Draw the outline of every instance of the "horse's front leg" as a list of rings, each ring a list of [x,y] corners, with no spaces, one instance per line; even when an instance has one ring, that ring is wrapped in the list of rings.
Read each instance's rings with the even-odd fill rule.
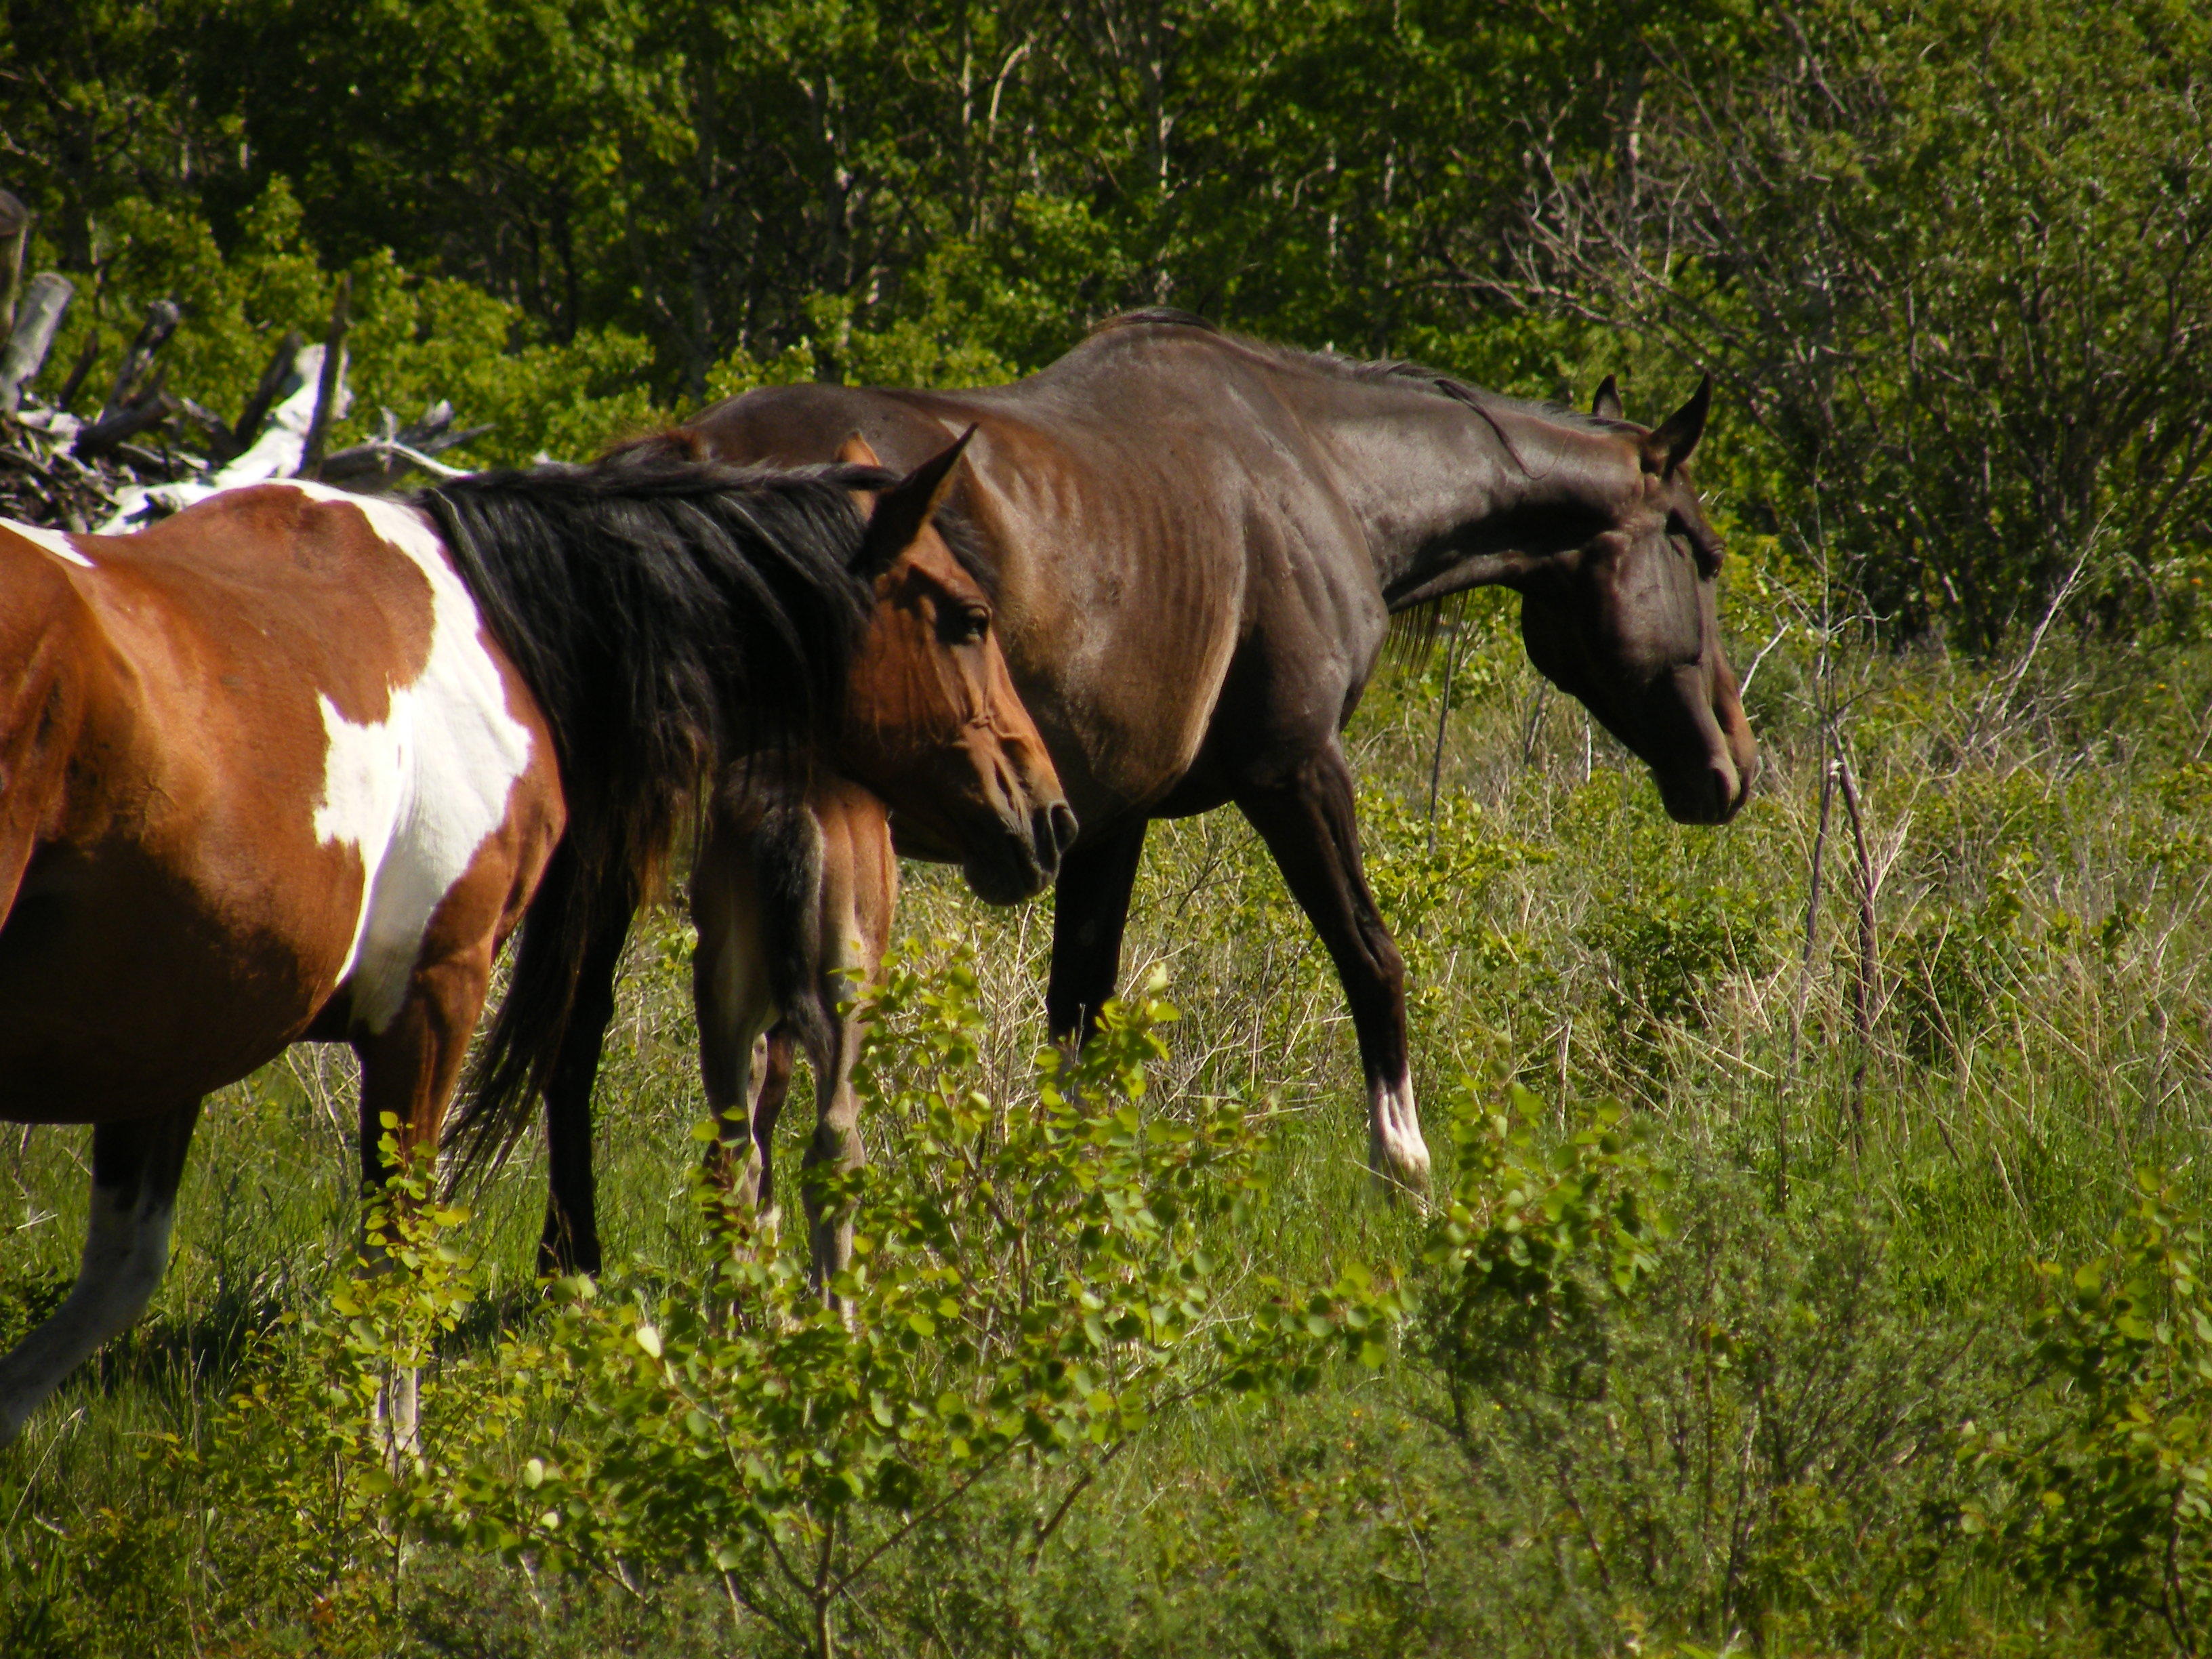
[[[487,938],[469,947],[418,962],[400,1008],[381,1027],[357,1029],[351,1042],[362,1066],[359,1147],[365,1197],[388,1191],[392,1180],[410,1161],[434,1153],[440,1144],[443,1120],[489,988],[493,946]],[[377,1415],[387,1437],[387,1455],[395,1462],[418,1450],[418,1374],[412,1367],[387,1376],[380,1393]],[[364,1218],[363,1255],[372,1272],[389,1271],[386,1240],[368,1232]],[[385,1151],[387,1133],[398,1157],[396,1164]],[[397,1130],[386,1131],[386,1116],[396,1119]]]
[[[1352,781],[1340,749],[1333,738],[1279,779],[1244,787],[1234,799],[1264,839],[1292,892],[1328,949],[1346,994],[1361,1052],[1369,1103],[1370,1169],[1388,1189],[1422,1198],[1429,1187],[1430,1156],[1421,1133],[1410,1074],[1402,958],[1365,883],[1358,842]]]
[[[1047,995],[1048,1032],[1054,1042],[1073,1047],[1089,1038],[1103,1005],[1115,994],[1128,908],[1147,827],[1141,818],[1092,842],[1079,844],[1065,853],[1054,892],[1054,936]]]
[[[76,1281],[61,1307],[0,1359],[0,1446],[14,1441],[30,1413],[46,1400],[66,1376],[104,1343],[138,1319],[166,1275],[175,1197],[201,1103],[196,1099],[146,1118],[102,1123],[94,1128],[92,1188],[87,1240]]]

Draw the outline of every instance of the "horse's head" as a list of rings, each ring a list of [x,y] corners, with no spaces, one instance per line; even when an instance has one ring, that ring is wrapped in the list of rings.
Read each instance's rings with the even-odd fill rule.
[[[1686,467],[1710,410],[1710,380],[1666,422],[1648,431],[1626,423],[1610,376],[1598,392],[1594,414],[1613,424],[1606,436],[1620,452],[1586,480],[1571,509],[1579,521],[1573,544],[1514,583],[1522,592],[1522,633],[1531,661],[1548,679],[1583,702],[1597,720],[1650,767],[1670,817],[1681,823],[1718,823],[1732,817],[1746,799],[1757,765],[1756,750],[1719,635],[1714,590],[1724,550],[1705,515]]]
[[[967,434],[885,489],[854,491],[868,524],[861,558],[874,580],[877,605],[850,678],[838,762],[891,806],[902,847],[960,865],[969,886],[988,902],[1011,903],[1033,896],[1050,884],[1077,828],[1048,755],[1012,682],[994,629],[993,600],[984,584],[947,544],[936,514],[959,471]],[[838,451],[839,462],[874,467],[877,456],[856,434]]]

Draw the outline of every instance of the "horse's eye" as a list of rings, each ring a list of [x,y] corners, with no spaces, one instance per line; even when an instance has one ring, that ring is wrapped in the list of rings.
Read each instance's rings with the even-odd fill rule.
[[[940,611],[939,625],[941,638],[948,645],[970,644],[981,640],[988,631],[992,617],[988,610],[977,606],[951,606]]]

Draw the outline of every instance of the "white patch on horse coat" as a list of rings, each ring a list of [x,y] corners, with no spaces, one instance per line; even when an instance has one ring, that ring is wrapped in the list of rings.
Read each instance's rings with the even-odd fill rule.
[[[362,908],[340,982],[351,984],[353,1015],[373,1032],[384,1030],[403,1006],[425,930],[436,908],[506,817],[511,789],[530,763],[532,734],[508,710],[506,684],[483,635],[477,610],[426,517],[412,509],[310,483],[285,481],[316,500],[356,507],[380,538],[417,565],[431,586],[434,627],[428,663],[412,684],[392,688],[387,717],[380,722],[355,724],[325,697],[319,699],[328,739],[324,792],[313,821],[318,841],[356,848],[365,869]]]
[[[0,519],[0,526],[60,559],[86,568],[94,568],[91,560],[76,549],[67,534],[48,528],[28,525],[9,520]]]

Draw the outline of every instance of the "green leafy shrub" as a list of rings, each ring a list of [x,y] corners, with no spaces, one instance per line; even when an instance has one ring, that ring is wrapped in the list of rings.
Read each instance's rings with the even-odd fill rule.
[[[1478,1488],[1467,1510],[1488,1549],[1516,1564],[1501,1575],[1504,1625],[1574,1632],[1587,1651],[1626,1640],[1662,1652],[1753,1642],[1792,1650],[1859,1650],[1881,1629],[1906,1632],[1959,1585],[1964,1564],[1925,1523],[1957,1492],[1948,1436],[1965,1401],[1983,1397],[1980,1325],[1923,1304],[1887,1271],[1883,1233],[1858,1215],[1766,1215],[1741,1176],[1708,1165],[1688,1185],[1666,1182],[1610,1107],[1546,1151],[1539,1103],[1516,1091],[1508,1112],[1462,1111],[1455,1128],[1458,1176],[1427,1247],[1412,1342],[1441,1395],[1435,1419],[1467,1463]],[[1662,1222],[1656,1200],[1671,1186],[1687,1217]]]
[[[158,1435],[149,1453],[198,1488],[227,1525],[210,1545],[228,1570],[221,1577],[230,1613],[248,1624],[298,1624],[331,1651],[382,1652],[399,1623],[404,1565],[442,1508],[439,1454],[484,1431],[477,1401],[451,1401],[471,1420],[447,1422],[447,1396],[417,1386],[482,1290],[477,1260],[459,1242],[467,1211],[440,1203],[428,1152],[410,1164],[399,1159],[396,1116],[384,1115],[384,1157],[400,1174],[365,1207],[366,1252],[325,1304],[288,1316],[252,1340],[245,1385],[220,1408],[204,1438]]]
[[[2113,1234],[2108,1252],[2069,1270],[2057,1262],[2039,1265],[2045,1296],[2032,1323],[2037,1409],[1966,1427],[1966,1455],[1996,1489],[1964,1510],[1965,1526],[2023,1586],[2060,1599],[2078,1598],[2118,1642],[2142,1640],[2193,1655],[2212,1640],[2212,1291],[2208,1291],[2205,1225],[2166,1182],[2144,1173],[2130,1215]]]
[[[276,1522],[287,1536],[289,1599],[374,1629],[374,1595],[392,1601],[409,1548],[441,1540],[628,1583],[708,1573],[747,1614],[804,1651],[836,1650],[842,1610],[880,1567],[983,1483],[1014,1464],[1036,1471],[1042,1503],[1019,1546],[1034,1560],[1102,1468],[1160,1419],[1196,1404],[1309,1388],[1332,1352],[1379,1365],[1398,1310],[1395,1294],[1351,1263],[1335,1285],[1301,1290],[1225,1272],[1217,1240],[1249,1203],[1267,1121],[1225,1100],[1176,1116],[1146,1109],[1146,1079],[1174,1012],[1153,994],[1111,1008],[1079,1060],[1042,1056],[1033,1101],[995,1100],[975,1085],[981,1024],[972,972],[962,966],[938,983],[896,962],[866,1000],[878,1035],[860,1085],[888,1155],[866,1173],[817,1177],[854,1215],[854,1260],[828,1307],[809,1283],[805,1233],[744,1211],[703,1179],[696,1190],[706,1232],[695,1260],[603,1290],[583,1279],[556,1285],[550,1310],[481,1353],[459,1351],[429,1369],[437,1337],[455,1328],[476,1289],[469,1260],[447,1236],[461,1216],[431,1206],[416,1180],[371,1222],[386,1258],[286,1340],[291,1355],[234,1401],[204,1456],[224,1503]],[[418,1436],[397,1439],[379,1402],[410,1371],[423,1377]]]
[[[1520,1084],[1506,1085],[1507,1110],[1486,1112],[1474,1107],[1474,1089],[1464,1081],[1450,1121],[1455,1176],[1424,1243],[1419,1325],[1425,1354],[1443,1382],[1455,1435],[1469,1433],[1478,1399],[1546,1340],[1588,1333],[1597,1299],[1632,1295],[1650,1267],[1665,1224],[1649,1196],[1652,1173],[1623,1130],[1618,1108],[1601,1108],[1593,1126],[1573,1134],[1547,1157],[1540,1146],[1542,1104]]]
[[[2020,895],[2011,885],[1999,884],[1977,906],[1958,912],[1945,907],[1928,915],[1893,948],[1893,975],[1907,1054],[1924,1066],[1948,1062],[1969,1048],[2001,1009],[2027,965],[2026,958],[2036,944]]]
[[[1774,909],[1771,898],[1723,884],[1683,886],[1661,883],[1650,890],[1612,898],[1583,931],[1583,939],[1602,956],[1610,969],[1601,1003],[1607,1026],[1632,1077],[1662,1086],[1668,1071],[1668,1032],[1705,1030],[1716,1006],[1715,992],[1725,979],[1761,972],[1773,958]]]

